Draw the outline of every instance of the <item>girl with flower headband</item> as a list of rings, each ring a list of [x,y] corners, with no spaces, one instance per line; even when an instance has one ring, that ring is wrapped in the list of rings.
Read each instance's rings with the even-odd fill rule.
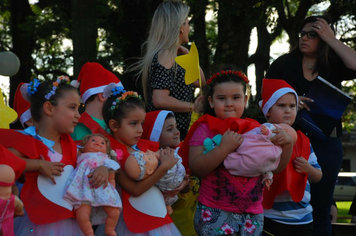
[[[77,89],[70,85],[68,77],[61,77],[54,81],[49,81],[41,82],[35,79],[29,83],[27,90],[31,105],[31,115],[36,125],[28,128],[22,131],[8,130],[1,130],[0,143],[18,156],[26,161],[25,176],[26,180],[21,192],[21,196],[26,212],[24,217],[15,219],[15,234],[34,235],[83,235],[77,222],[74,218],[73,207],[63,199],[64,188],[68,177],[76,166],[77,154],[77,146],[69,135],[73,130],[78,121],[80,115],[78,111],[79,104],[79,95]],[[108,171],[106,167],[99,167],[87,177],[91,177],[92,187],[98,187],[103,184],[106,185],[108,180]]]
[[[111,132],[110,142],[113,150],[122,149],[123,155],[119,161],[121,168],[117,171],[116,180],[122,191],[123,213],[116,227],[116,233],[119,235],[155,235],[170,236],[181,235],[173,223],[167,212],[163,196],[160,190],[154,185],[166,174],[169,169],[175,165],[177,161],[174,157],[174,150],[169,148],[159,150],[160,158],[160,164],[154,173],[145,179],[138,182],[129,177],[125,168],[125,164],[130,154],[139,150],[145,152],[149,150],[154,152],[158,150],[158,143],[141,139],[143,130],[142,125],[145,119],[145,106],[140,97],[136,92],[126,91],[121,87],[111,88],[112,94],[108,98],[103,107],[103,113],[104,119]],[[103,235],[103,227],[99,226],[96,231],[96,235]]]
[[[202,179],[199,191],[198,203],[194,221],[196,231],[198,235],[261,235],[263,227],[263,216],[262,199],[263,187],[261,175],[255,177],[233,176],[225,167],[223,163],[227,155],[235,151],[243,141],[241,134],[261,125],[256,121],[248,118],[242,118],[248,99],[247,91],[249,80],[243,73],[233,70],[222,70],[212,76],[207,83],[208,91],[205,97],[205,114],[194,123],[188,133],[179,151],[180,156],[184,159],[189,157],[189,165],[192,173]],[[271,140],[274,144],[282,146],[281,162],[275,171],[283,169],[286,164],[283,160],[289,160],[292,149],[292,138],[282,129],[276,128],[275,135]],[[211,151],[205,153],[204,142],[205,138],[211,138],[220,133],[222,136],[220,145],[216,145]]]

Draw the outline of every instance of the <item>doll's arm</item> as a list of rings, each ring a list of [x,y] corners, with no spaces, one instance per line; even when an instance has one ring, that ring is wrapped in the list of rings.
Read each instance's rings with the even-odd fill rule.
[[[139,196],[145,192],[158,182],[167,172],[171,168],[175,165],[178,160],[174,156],[174,149],[168,149],[160,150],[160,159],[161,163],[157,169],[149,176],[147,178],[140,181],[136,181],[130,178],[121,168],[117,171],[116,176],[116,182],[126,191],[131,195],[135,197]]]
[[[271,185],[273,182],[273,174],[270,170],[270,172],[267,172],[262,175],[263,179],[262,178],[262,182],[267,188],[269,190]]]

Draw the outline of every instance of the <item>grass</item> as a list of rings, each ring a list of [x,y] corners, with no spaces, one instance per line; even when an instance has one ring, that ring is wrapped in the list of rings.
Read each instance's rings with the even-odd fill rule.
[[[350,201],[337,201],[336,203],[338,210],[337,224],[338,223],[350,223],[351,219],[351,215],[348,214],[348,212],[352,202]]]

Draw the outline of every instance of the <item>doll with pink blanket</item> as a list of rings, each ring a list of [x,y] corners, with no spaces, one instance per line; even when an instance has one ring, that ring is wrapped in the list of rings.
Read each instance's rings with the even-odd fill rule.
[[[238,149],[234,152],[228,154],[223,163],[225,167],[229,172],[231,174],[237,176],[254,177],[263,174],[263,179],[262,181],[268,189],[271,185],[273,176],[272,172],[276,169],[279,163],[282,151],[281,147],[273,144],[270,140],[275,134],[272,132],[277,128],[283,128],[292,138],[294,144],[297,139],[296,131],[291,126],[284,124],[277,124],[265,123],[258,127],[257,127],[242,135],[244,140]],[[219,145],[221,140],[221,135],[219,134],[211,139],[208,138],[204,140],[204,147],[206,148],[206,152],[211,150],[215,145]]]

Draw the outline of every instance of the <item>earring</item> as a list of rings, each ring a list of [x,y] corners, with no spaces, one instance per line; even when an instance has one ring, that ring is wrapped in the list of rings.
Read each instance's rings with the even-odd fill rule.
[[[182,33],[185,31],[183,30],[179,31]]]

